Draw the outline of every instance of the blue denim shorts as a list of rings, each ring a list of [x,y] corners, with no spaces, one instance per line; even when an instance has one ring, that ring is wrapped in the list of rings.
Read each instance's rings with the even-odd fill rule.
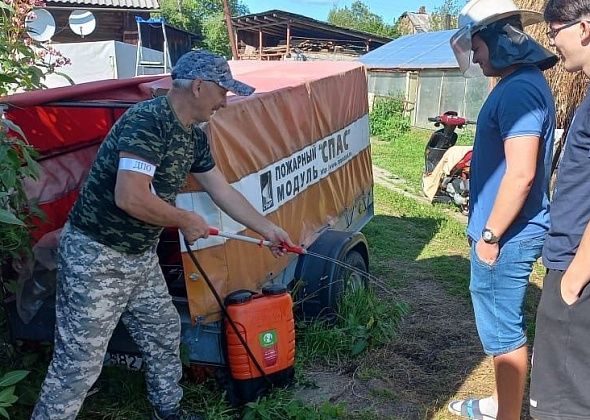
[[[527,287],[533,264],[541,254],[544,236],[518,240],[512,240],[502,245],[497,260],[491,265],[481,260],[475,251],[476,241],[471,244],[471,269],[470,290],[475,316],[477,330],[485,353],[494,356],[504,354],[523,346],[527,340],[525,332],[524,303]]]

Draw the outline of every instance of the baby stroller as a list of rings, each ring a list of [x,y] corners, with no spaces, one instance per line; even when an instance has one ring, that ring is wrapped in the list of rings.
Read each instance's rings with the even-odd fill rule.
[[[447,111],[443,115],[428,118],[429,121],[434,122],[435,127],[444,126],[432,134],[425,148],[425,163],[422,181],[423,192],[431,202],[455,203],[464,215],[469,215],[469,174],[472,151],[472,146],[455,146],[458,136],[455,131],[457,127],[462,128],[467,124],[475,123],[458,116],[457,112]]]

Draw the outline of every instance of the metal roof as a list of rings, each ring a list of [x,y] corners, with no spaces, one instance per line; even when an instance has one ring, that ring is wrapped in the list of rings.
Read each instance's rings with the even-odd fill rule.
[[[402,69],[406,70],[415,69],[458,68],[458,64],[450,46],[450,39],[457,29],[450,30],[419,33],[400,37],[358,58],[367,68],[380,69]]]
[[[95,6],[107,8],[117,8],[140,9],[147,9],[151,10],[155,9],[159,9],[160,6],[158,0],[49,0],[46,4],[55,6],[64,5],[72,5]]]

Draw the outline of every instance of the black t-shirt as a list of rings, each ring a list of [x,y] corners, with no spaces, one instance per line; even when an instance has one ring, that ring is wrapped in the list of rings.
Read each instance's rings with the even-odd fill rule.
[[[557,175],[557,180],[552,202],[550,206],[550,228],[543,249],[543,263],[547,268],[559,270],[566,270],[576,253],[583,234],[590,219],[590,88],[586,93],[585,98],[577,110],[568,132]]]

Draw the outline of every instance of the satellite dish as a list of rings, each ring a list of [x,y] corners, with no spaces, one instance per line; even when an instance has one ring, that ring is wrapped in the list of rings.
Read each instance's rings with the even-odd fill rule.
[[[82,37],[86,36],[90,34],[95,30],[96,26],[96,21],[95,17],[92,12],[85,10],[73,10],[68,19],[69,26],[73,32]]]
[[[30,38],[39,42],[49,41],[55,33],[56,27],[55,21],[50,12],[45,9],[34,9],[25,17],[25,28]]]

